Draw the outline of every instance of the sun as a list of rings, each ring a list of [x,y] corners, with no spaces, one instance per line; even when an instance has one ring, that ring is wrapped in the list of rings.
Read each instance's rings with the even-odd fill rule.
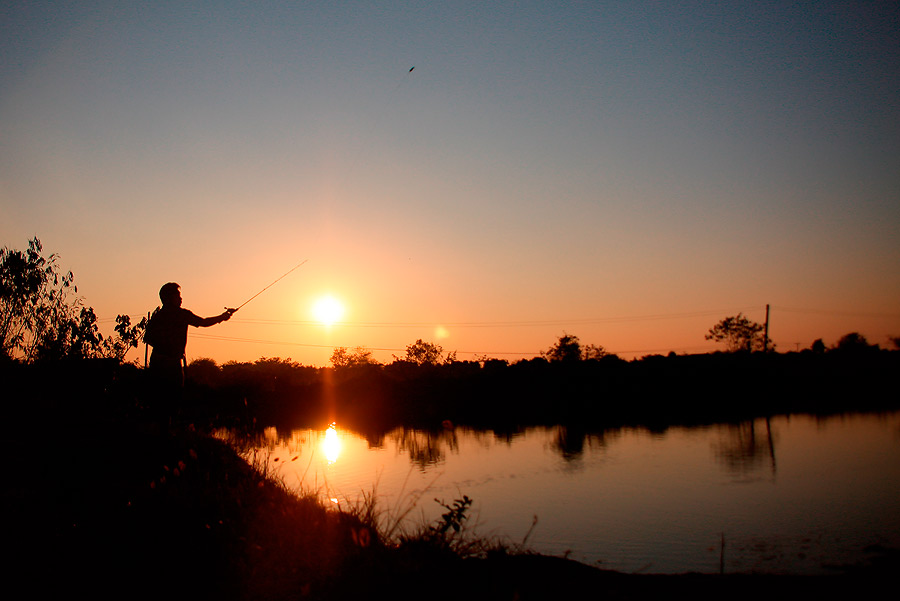
[[[337,322],[344,315],[344,307],[341,301],[332,296],[323,296],[318,299],[313,306],[312,310],[316,320],[325,325],[331,325]]]

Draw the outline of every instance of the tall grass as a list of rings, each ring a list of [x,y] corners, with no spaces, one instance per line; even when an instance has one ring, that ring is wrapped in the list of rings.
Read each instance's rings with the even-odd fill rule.
[[[413,547],[450,552],[458,558],[482,558],[494,553],[515,554],[530,553],[527,542],[537,524],[537,515],[522,541],[516,542],[495,534],[481,534],[477,514],[473,512],[474,500],[461,493],[452,501],[431,497],[440,474],[436,475],[425,487],[417,490],[406,490],[412,470],[407,475],[395,500],[386,504],[378,491],[378,478],[369,490],[362,490],[354,499],[345,495],[340,498],[319,488],[293,491],[299,496],[316,499],[327,510],[348,516],[361,525],[356,536],[361,547],[376,546],[391,549]],[[424,504],[430,501],[438,504],[446,510],[437,518],[431,521],[426,518]]]

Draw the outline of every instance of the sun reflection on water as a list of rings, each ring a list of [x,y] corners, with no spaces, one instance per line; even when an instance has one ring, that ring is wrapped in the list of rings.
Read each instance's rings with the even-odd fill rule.
[[[329,465],[336,462],[341,452],[341,442],[336,430],[336,423],[332,423],[326,431],[322,445],[322,451]]]

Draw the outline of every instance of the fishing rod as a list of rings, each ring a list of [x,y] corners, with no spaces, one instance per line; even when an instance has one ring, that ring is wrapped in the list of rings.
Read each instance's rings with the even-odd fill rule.
[[[288,271],[275,280],[234,309],[228,309],[233,314],[254,299],[285,277],[309,261],[305,258],[303,261],[293,267]]]

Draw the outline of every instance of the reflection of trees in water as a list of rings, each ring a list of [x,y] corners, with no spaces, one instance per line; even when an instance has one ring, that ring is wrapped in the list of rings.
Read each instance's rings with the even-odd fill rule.
[[[259,431],[244,431],[229,429],[222,429],[215,431],[214,436],[219,439],[227,443],[241,454],[245,454],[252,451],[263,450],[271,453],[278,444],[278,439],[275,427],[270,427],[261,432]]]
[[[361,433],[365,440],[369,449],[380,449],[384,447],[385,437],[385,433],[381,431],[376,431],[372,432],[365,432]]]
[[[562,458],[566,461],[574,461],[580,459],[583,453],[586,434],[582,428],[565,426],[557,427],[555,436],[553,440],[553,448],[561,454]]]
[[[484,449],[489,449],[498,444],[508,447],[512,445],[513,441],[525,435],[523,429],[497,431],[465,427],[456,427],[455,431],[461,434],[462,437],[468,441],[476,443]]]
[[[421,469],[443,462],[447,452],[457,452],[459,448],[459,441],[456,428],[442,430],[438,432],[399,428],[387,434],[388,438],[395,442],[399,451],[408,453],[411,462]],[[613,439],[621,437],[622,433],[621,429],[605,430],[598,432],[588,432],[580,426],[567,425],[552,427],[550,446],[553,451],[558,452],[565,461],[574,463],[581,459],[586,449],[605,449]],[[487,449],[497,442],[509,446],[517,439],[525,436],[525,430],[519,429],[505,431],[464,429],[462,433],[467,439],[477,441]]]
[[[720,429],[720,439],[713,443],[713,450],[717,459],[730,471],[738,473],[749,473],[766,463],[770,464],[772,473],[776,471],[776,462],[774,441],[769,418],[765,418],[763,428],[758,428],[756,420],[749,421],[727,426]]]
[[[446,429],[436,432],[399,428],[388,434],[389,438],[395,442],[399,451],[408,453],[411,462],[423,470],[427,467],[443,462],[445,455],[445,448],[452,452],[457,452],[459,448],[458,438],[454,429]]]
[[[602,430],[598,432],[589,433],[583,427],[570,425],[556,426],[556,431],[551,444],[553,450],[559,452],[563,459],[568,462],[581,460],[586,446],[591,449],[605,449],[613,438],[620,438],[622,429],[610,430]]]
[[[227,443],[252,464],[268,460],[279,448],[284,450],[280,454],[285,462],[297,461],[304,452],[313,452],[320,432],[310,429],[281,429],[271,426],[261,431],[255,430],[250,432],[237,430],[221,429],[216,431],[214,436]],[[272,461],[277,462],[282,458],[276,457]]]
[[[489,431],[484,431],[492,433],[493,440],[503,442],[509,447],[515,439],[523,437],[526,432],[520,427],[513,427],[511,428],[495,428]],[[481,432],[483,431],[477,430],[474,432]]]

